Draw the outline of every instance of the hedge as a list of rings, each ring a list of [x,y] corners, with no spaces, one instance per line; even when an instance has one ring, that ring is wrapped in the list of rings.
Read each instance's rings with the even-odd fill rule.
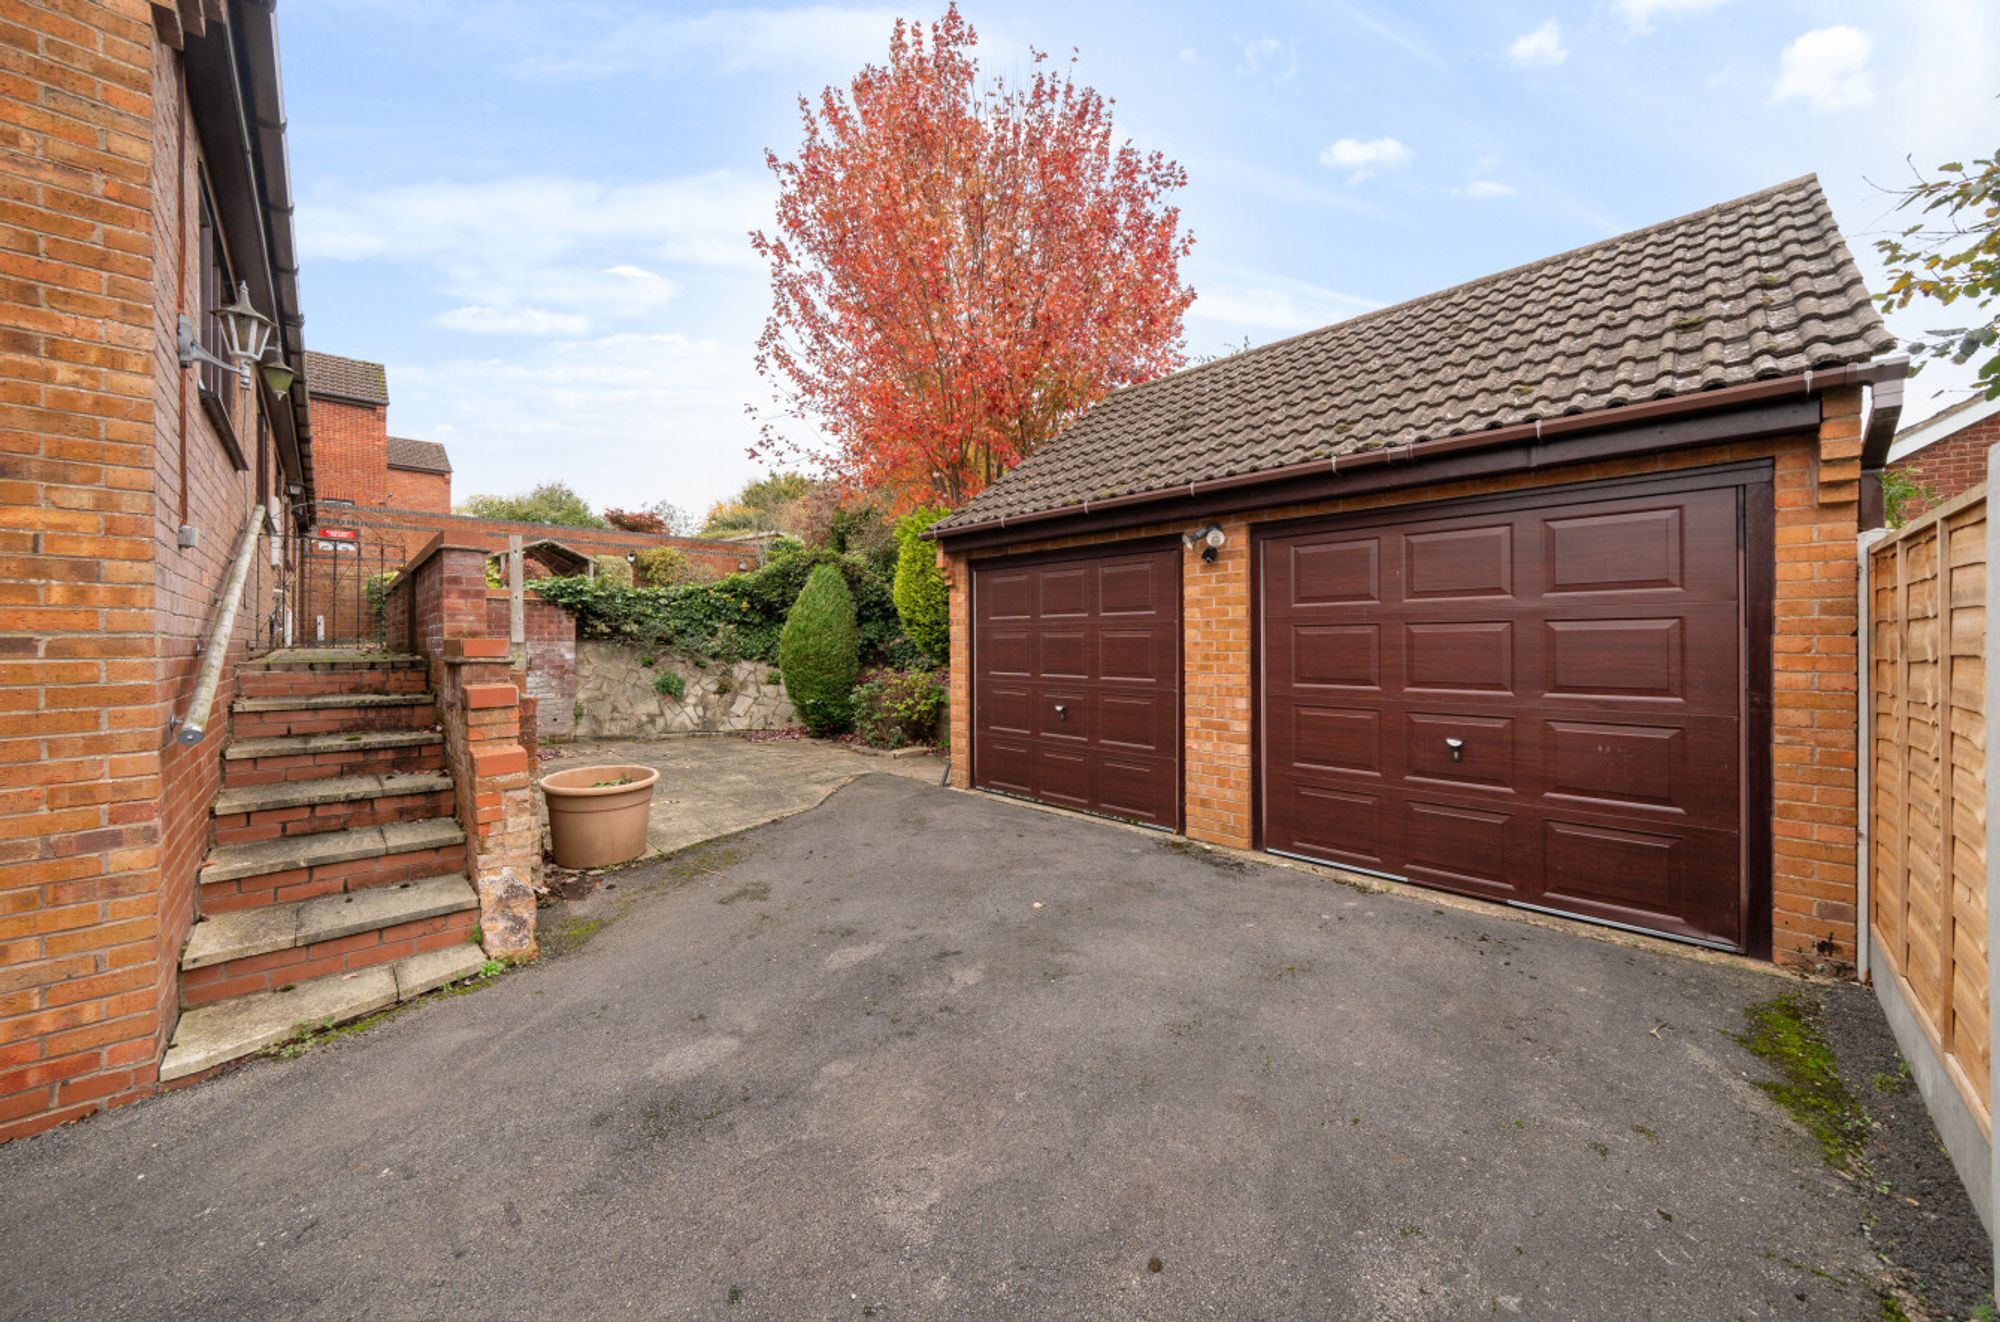
[[[949,658],[949,608],[947,584],[937,565],[937,544],[923,539],[921,533],[951,512],[945,508],[917,510],[899,521],[895,529],[898,551],[891,593],[907,636],[929,656],[941,662]]]
[[[779,636],[788,612],[816,566],[833,564],[845,579],[855,604],[862,664],[907,666],[921,662],[918,648],[904,636],[888,583],[882,571],[859,555],[840,555],[824,548],[806,548],[782,540],[772,546],[766,565],[709,583],[660,588],[635,588],[575,577],[541,579],[534,584],[539,595],[574,612],[579,638],[629,641],[653,648],[727,660],[777,661]]]
[[[780,636],[779,663],[787,695],[808,731],[816,736],[838,733],[849,725],[852,711],[851,696],[859,669],[859,635],[853,596],[837,564],[823,563],[815,567],[789,613]]]

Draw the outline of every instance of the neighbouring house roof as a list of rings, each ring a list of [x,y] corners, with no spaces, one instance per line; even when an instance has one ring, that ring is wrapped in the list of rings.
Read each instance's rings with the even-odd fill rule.
[[[440,443],[401,437],[389,436],[387,440],[387,465],[392,468],[444,474],[453,472],[445,447]]]
[[[305,354],[305,379],[311,394],[316,397],[330,398],[359,403],[386,406],[389,402],[385,369],[382,364],[309,350]]]
[[[1924,421],[1906,428],[1897,434],[1890,448],[1888,460],[1894,462],[1908,458],[1932,444],[1950,437],[1965,429],[2000,413],[2000,399],[1988,399],[1981,395],[1975,395],[1935,414]]]
[[[939,532],[1377,449],[1439,439],[1867,361],[1898,344],[1880,320],[1815,177],[1807,176],[1743,198],[1113,393],[937,528]]]

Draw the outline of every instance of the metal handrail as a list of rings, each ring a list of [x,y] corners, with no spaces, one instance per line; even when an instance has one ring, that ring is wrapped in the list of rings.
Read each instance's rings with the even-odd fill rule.
[[[252,563],[257,540],[265,518],[265,507],[261,503],[252,510],[241,534],[226,582],[218,601],[219,610],[209,637],[186,717],[173,718],[177,742],[188,745],[199,743],[206,733],[210,712],[214,702]]]

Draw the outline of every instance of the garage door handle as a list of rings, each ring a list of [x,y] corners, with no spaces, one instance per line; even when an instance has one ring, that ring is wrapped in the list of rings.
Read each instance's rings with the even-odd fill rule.
[[[1463,748],[1464,740],[1448,736],[1445,740],[1452,762],[1462,761]]]
[[[1057,704],[1054,708],[1059,720],[1066,722],[1067,716],[1067,706],[1062,704]]]

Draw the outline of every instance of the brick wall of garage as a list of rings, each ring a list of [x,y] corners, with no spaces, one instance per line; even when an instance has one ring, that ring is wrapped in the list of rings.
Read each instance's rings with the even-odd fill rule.
[[[1192,839],[1244,849],[1253,844],[1251,525],[1256,523],[1659,473],[1754,459],[1773,459],[1776,514],[1776,575],[1773,698],[1773,954],[1779,962],[1836,971],[1852,967],[1856,937],[1857,712],[1856,707],[1856,568],[1862,396],[1858,388],[1826,394],[1819,434],[1743,442],[1265,509],[1219,519],[1228,539],[1213,565],[1189,554],[1183,561],[1185,831]],[[971,697],[969,571],[966,557],[940,552],[951,591],[951,731],[953,784],[970,787]],[[1178,533],[1194,521],[1188,519],[1097,534],[1056,538],[974,555],[977,559]]]
[[[1986,480],[1986,457],[1988,449],[2000,441],[2000,415],[1993,415],[1967,426],[1888,466],[1890,470],[1906,475],[1924,487],[1929,496],[1910,501],[1902,511],[1904,519],[1914,519]]]

